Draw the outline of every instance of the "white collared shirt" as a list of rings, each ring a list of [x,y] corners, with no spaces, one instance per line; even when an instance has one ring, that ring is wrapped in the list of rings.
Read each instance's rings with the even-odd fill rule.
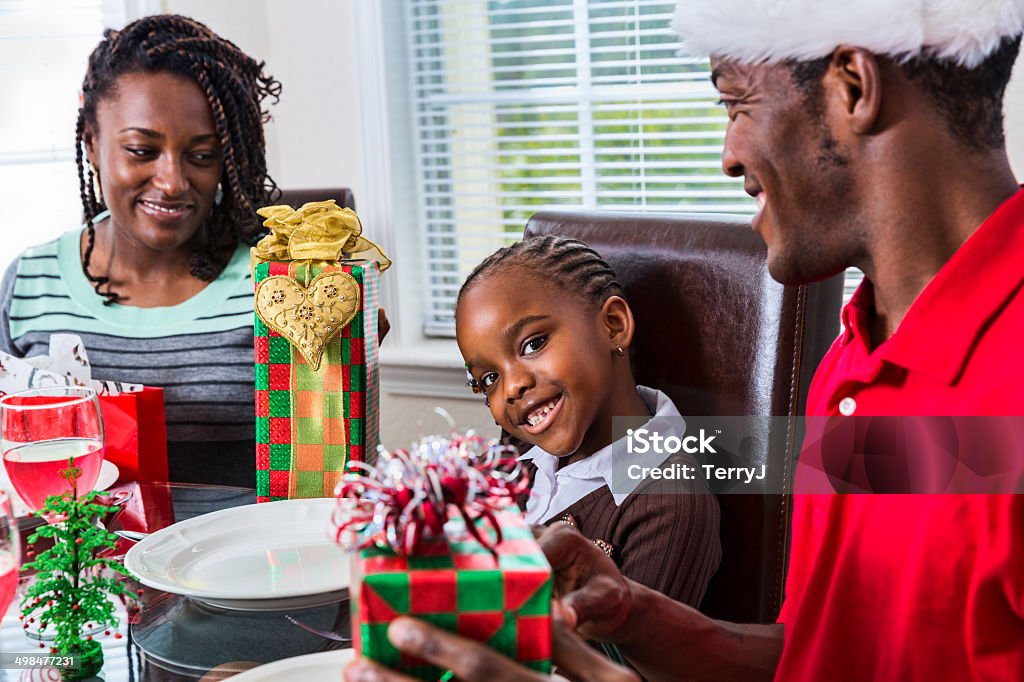
[[[535,446],[520,457],[518,461],[532,461],[537,468],[526,509],[526,521],[532,525],[545,523],[557,514],[587,495],[604,486],[612,487],[613,457],[613,444],[609,444],[586,458],[557,469],[559,458]],[[646,424],[646,428],[661,435],[683,437],[685,429],[681,416],[671,399],[661,391],[637,385],[638,394],[654,415]],[[618,507],[641,481],[637,480],[631,486],[619,481],[612,496]],[[654,466],[660,465],[669,455],[664,453],[657,461],[647,463]]]

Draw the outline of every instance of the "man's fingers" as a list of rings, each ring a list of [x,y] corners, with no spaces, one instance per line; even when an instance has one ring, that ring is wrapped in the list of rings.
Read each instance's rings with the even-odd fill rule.
[[[565,595],[561,600],[562,608],[570,612],[566,619],[586,636],[601,636],[615,633],[628,617],[628,610],[625,606],[629,598],[628,589],[622,582],[599,574],[584,584],[580,588]],[[600,632],[592,632],[586,627],[588,623],[600,621]]]
[[[540,546],[554,571],[558,572],[570,568],[583,556],[589,557],[591,549],[603,554],[575,529],[566,524],[552,524],[537,538]]]
[[[562,623],[555,619],[553,627],[554,660],[557,673],[572,680],[585,680],[589,682],[639,682],[639,677],[634,673],[613,663],[594,649]]]
[[[453,672],[457,678],[466,682],[537,682],[546,679],[537,673],[522,667],[482,644],[453,634],[420,621],[405,617],[398,617],[388,627],[388,637],[396,647],[406,653]],[[382,678],[389,681],[402,678]]]
[[[628,584],[610,558],[574,529],[564,524],[554,524],[538,540],[555,574],[555,592],[568,612],[565,619],[587,636],[604,640],[614,637],[628,615],[631,596]]]

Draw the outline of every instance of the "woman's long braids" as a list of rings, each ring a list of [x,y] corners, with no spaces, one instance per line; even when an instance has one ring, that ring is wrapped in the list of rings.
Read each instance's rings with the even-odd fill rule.
[[[198,83],[210,105],[223,156],[222,199],[205,220],[205,243],[191,258],[191,275],[205,281],[213,281],[221,272],[239,243],[254,243],[263,232],[255,209],[276,200],[280,192],[266,171],[264,125],[270,115],[261,106],[268,96],[278,101],[281,84],[263,71],[265,63],[256,61],[197,21],[177,15],[156,15],[140,19],[118,31],[107,29],[103,40],[91,54],[83,86],[76,132],[76,156],[87,234],[83,263],[84,273],[107,304],[118,301],[118,294],[106,288],[109,279],[90,272],[90,262],[95,242],[94,218],[106,207],[95,191],[93,173],[83,159],[83,141],[87,129],[97,130],[97,103],[114,94],[118,77],[130,73],[174,73]]]
[[[557,236],[549,235],[528,238],[509,246],[500,249],[481,262],[466,279],[458,293],[456,308],[464,293],[491,274],[512,267],[534,270],[543,274],[545,280],[564,290],[580,296],[588,302],[600,306],[611,296],[625,296],[612,267],[591,247],[578,240]]]

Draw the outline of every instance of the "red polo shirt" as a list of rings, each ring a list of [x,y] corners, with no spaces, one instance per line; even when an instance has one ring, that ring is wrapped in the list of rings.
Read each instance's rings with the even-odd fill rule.
[[[794,502],[792,547],[784,605],[778,621],[785,623],[785,644],[776,680],[851,680],[1024,680],[1024,495],[797,495]],[[865,282],[842,313],[844,330],[820,365],[809,393],[809,415],[1024,415],[1024,193],[1021,189],[997,209],[939,271],[911,307],[896,333],[871,351],[868,322],[873,299],[870,282]]]

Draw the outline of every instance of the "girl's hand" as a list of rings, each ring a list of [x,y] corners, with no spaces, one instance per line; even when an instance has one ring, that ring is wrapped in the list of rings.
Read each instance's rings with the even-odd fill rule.
[[[394,645],[406,653],[453,672],[456,679],[468,682],[541,682],[552,678],[520,666],[481,643],[463,638],[423,622],[401,616],[389,626],[388,635]],[[559,672],[573,679],[582,679],[600,682],[639,682],[635,674],[612,663],[573,633],[556,617],[553,621],[554,660]],[[356,659],[344,669],[344,679],[350,682],[413,682],[411,678],[389,670],[365,659]]]

